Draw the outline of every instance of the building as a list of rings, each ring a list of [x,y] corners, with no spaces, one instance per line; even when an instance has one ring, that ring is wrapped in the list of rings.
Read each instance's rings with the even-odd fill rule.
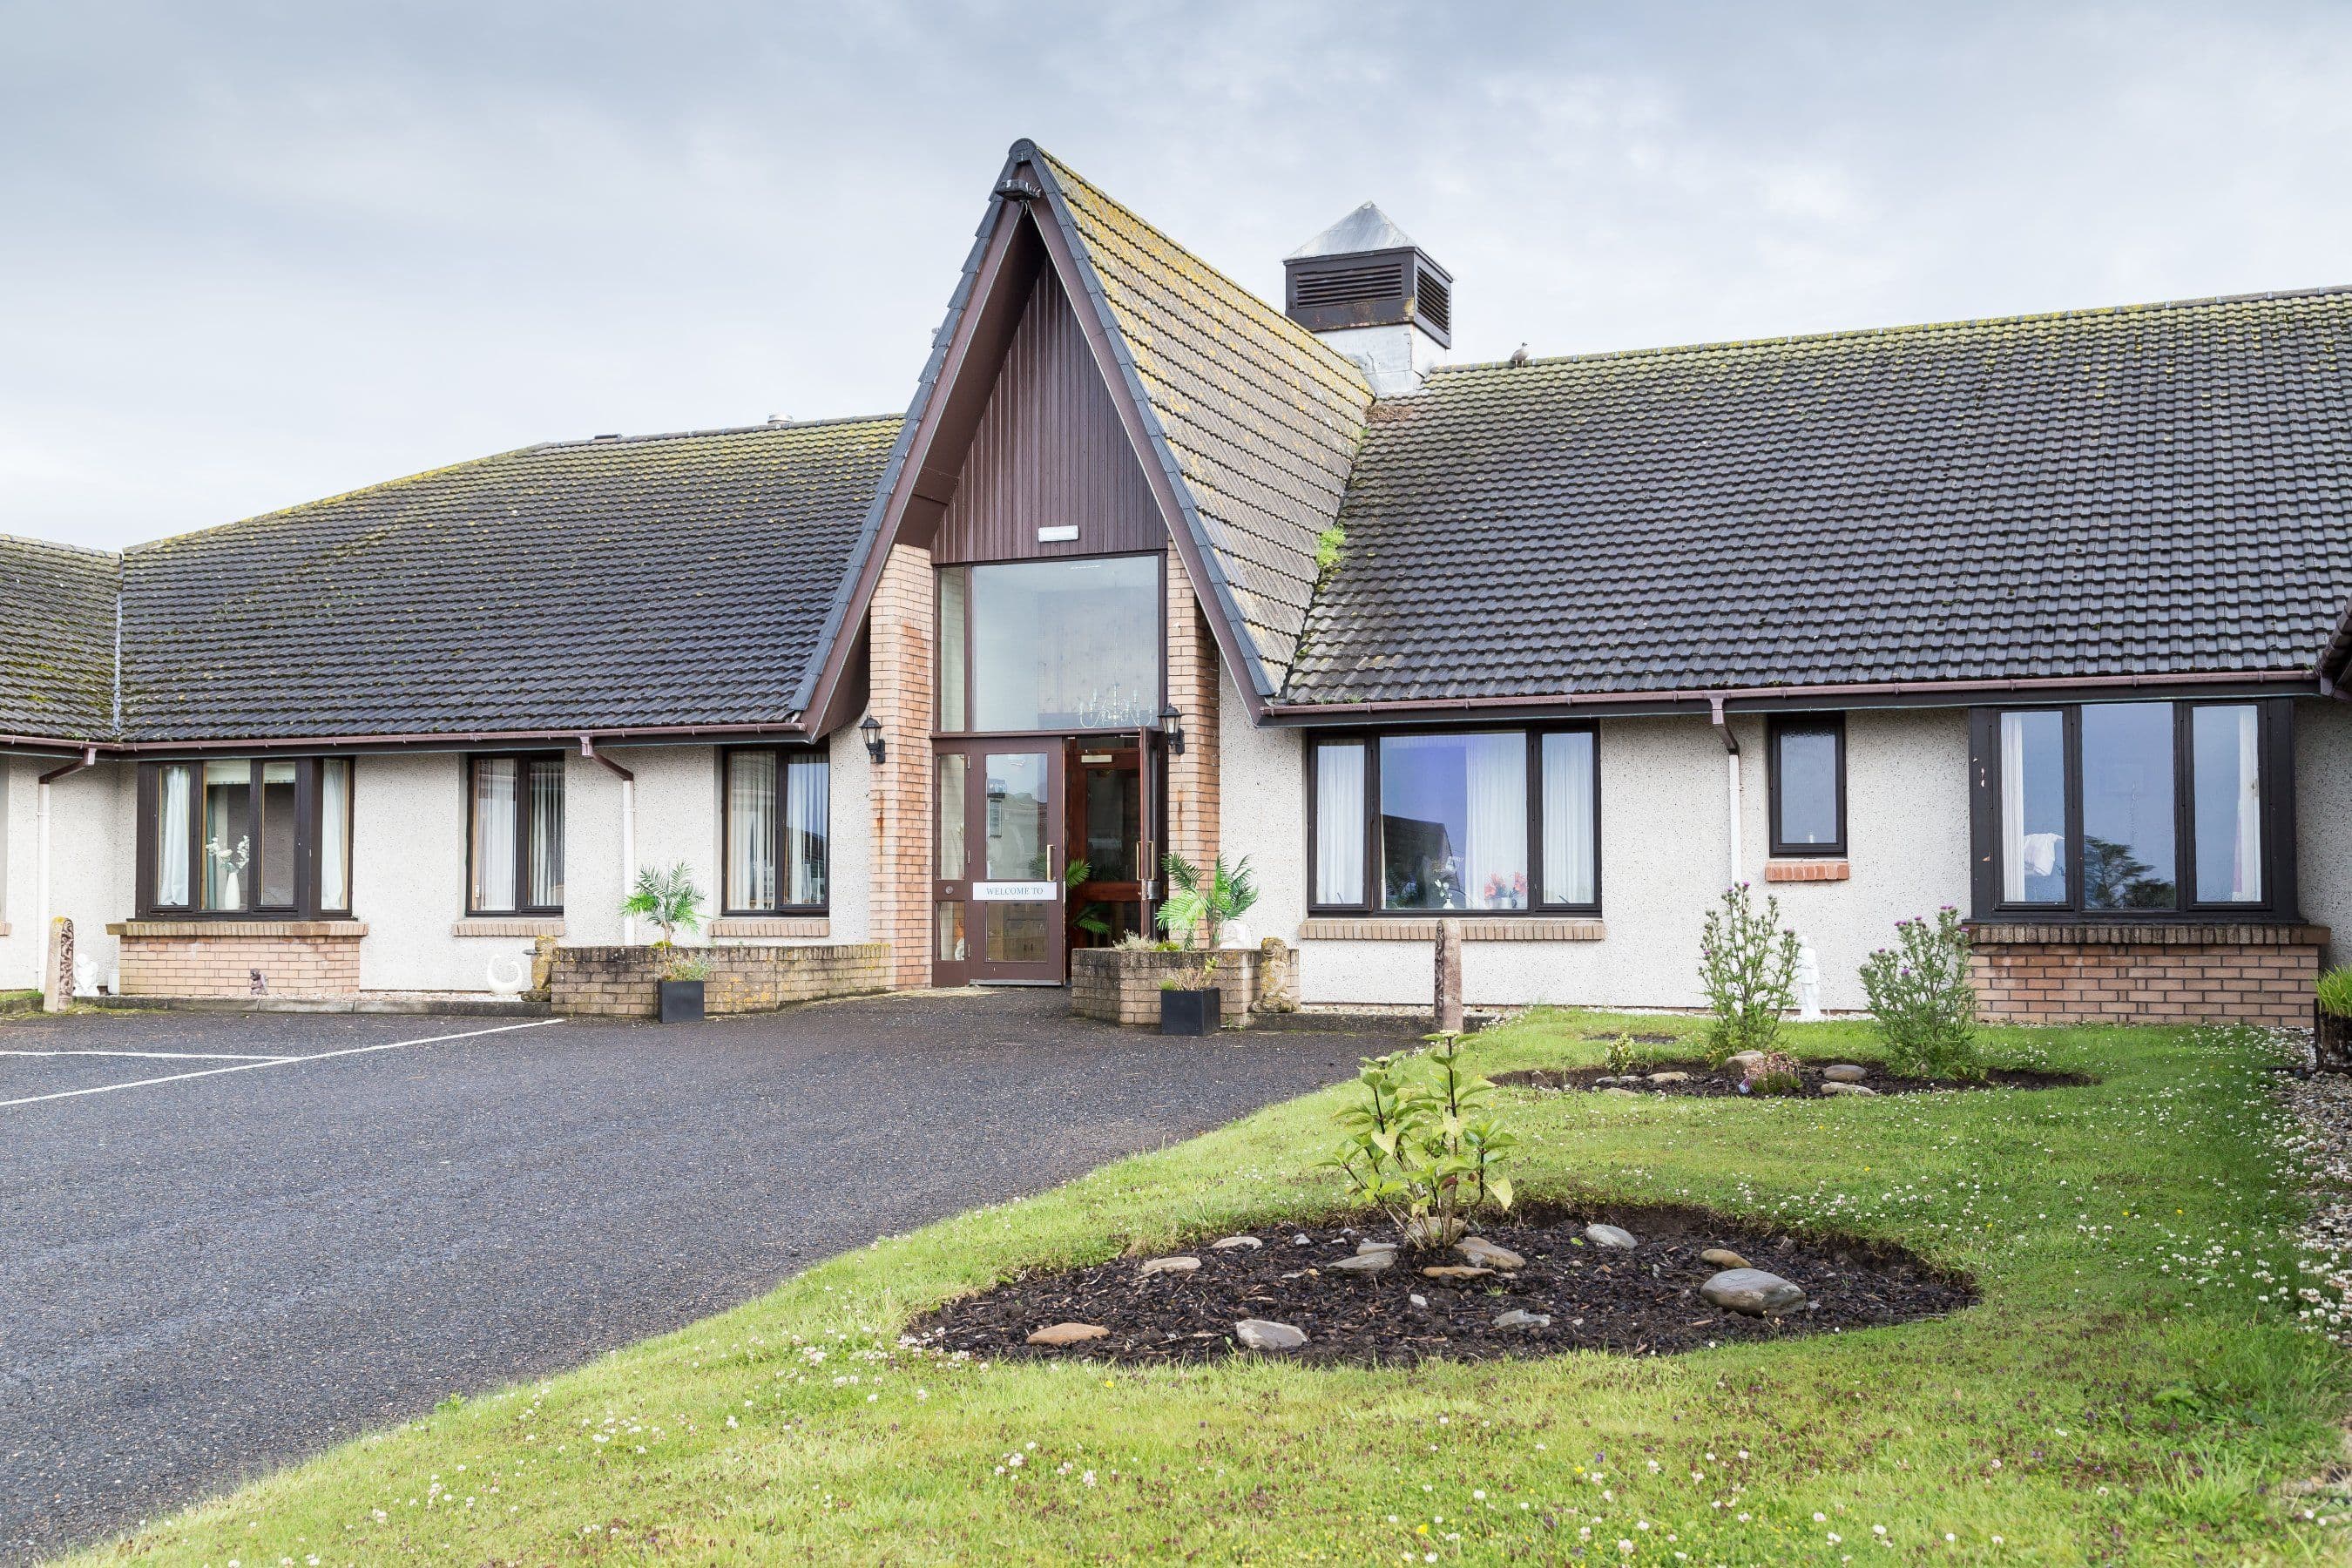
[[[2333,928],[2352,913],[2352,290],[2332,289],[1643,352],[1447,366],[1454,279],[1370,205],[1290,258],[1285,310],[1256,299],[1029,142],[1012,149],[906,416],[548,444],[113,554],[0,544],[1,985],[32,984],[48,915],[71,916],[94,979],[133,994],[482,990],[544,934],[578,946],[639,941],[616,910],[636,868],[685,861],[712,895],[718,943],[887,943],[896,984],[1063,981],[1070,945],[1149,919],[1162,855],[1250,857],[1265,892],[1250,931],[1296,942],[1307,1002],[1425,1001],[1437,919],[1462,918],[1471,1001],[1692,1005],[1700,920],[1728,879],[1769,884],[1820,959],[1826,1005],[1859,1007],[1858,963],[1903,919],[1953,903],[1974,918],[1995,1016],[2303,1016]]]

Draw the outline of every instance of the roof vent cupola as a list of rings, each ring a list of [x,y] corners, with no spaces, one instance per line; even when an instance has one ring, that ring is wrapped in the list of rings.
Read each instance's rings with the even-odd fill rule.
[[[1430,367],[1450,345],[1452,276],[1371,203],[1364,204],[1286,258],[1286,314],[1358,363],[1380,396],[1415,391]]]

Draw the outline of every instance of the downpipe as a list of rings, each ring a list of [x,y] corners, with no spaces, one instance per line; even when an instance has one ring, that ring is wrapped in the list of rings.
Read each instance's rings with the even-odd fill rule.
[[[1739,883],[1743,858],[1741,823],[1741,761],[1738,744],[1727,723],[1722,697],[1711,699],[1711,720],[1727,751],[1727,888]]]

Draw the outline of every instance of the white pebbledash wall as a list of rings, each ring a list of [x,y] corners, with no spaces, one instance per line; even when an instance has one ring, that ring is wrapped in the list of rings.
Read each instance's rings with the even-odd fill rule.
[[[2315,698],[2296,704],[2298,875],[2300,902],[2306,921],[2331,929],[2332,938],[2326,960],[2331,964],[2352,963],[2352,702]]]
[[[50,913],[74,920],[79,955],[94,961],[100,983],[111,984],[118,942],[104,931],[107,921],[123,919],[128,910],[134,871],[131,842],[122,832],[135,816],[135,773],[126,764],[102,763],[58,780],[51,787]],[[38,905],[37,778],[60,765],[64,758],[0,757],[0,923],[8,928],[0,940],[0,990],[36,988],[45,961],[46,935]]]
[[[1725,883],[1727,802],[1723,742],[1702,717],[1603,719],[1600,723],[1602,940],[1585,942],[1468,942],[1464,954],[1465,1000],[1496,1005],[1548,1003],[1645,1007],[1699,1006],[1696,961],[1702,921]],[[1870,950],[1889,941],[1895,921],[1951,903],[1966,909],[1969,895],[1968,735],[1963,710],[1854,712],[1848,716],[1848,882],[1764,884],[1769,848],[1763,720],[1732,721],[1742,752],[1742,853],[1748,879],[1780,900],[1785,919],[1812,945],[1821,964],[1823,1005],[1836,1011],[1864,1006],[1857,969]],[[1304,738],[1298,731],[1255,728],[1232,699],[1225,709],[1223,840],[1227,856],[1250,855],[1262,894],[1251,921],[1254,934],[1294,941],[1306,914]],[[1299,943],[1302,1001],[1425,1005],[1432,994],[1434,954],[1431,942],[1311,941]]]

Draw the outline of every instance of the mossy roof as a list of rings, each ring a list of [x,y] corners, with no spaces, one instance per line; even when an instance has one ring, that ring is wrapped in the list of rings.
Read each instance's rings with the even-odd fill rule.
[[[85,742],[105,740],[113,731],[114,610],[121,556],[0,534],[0,735]]]

